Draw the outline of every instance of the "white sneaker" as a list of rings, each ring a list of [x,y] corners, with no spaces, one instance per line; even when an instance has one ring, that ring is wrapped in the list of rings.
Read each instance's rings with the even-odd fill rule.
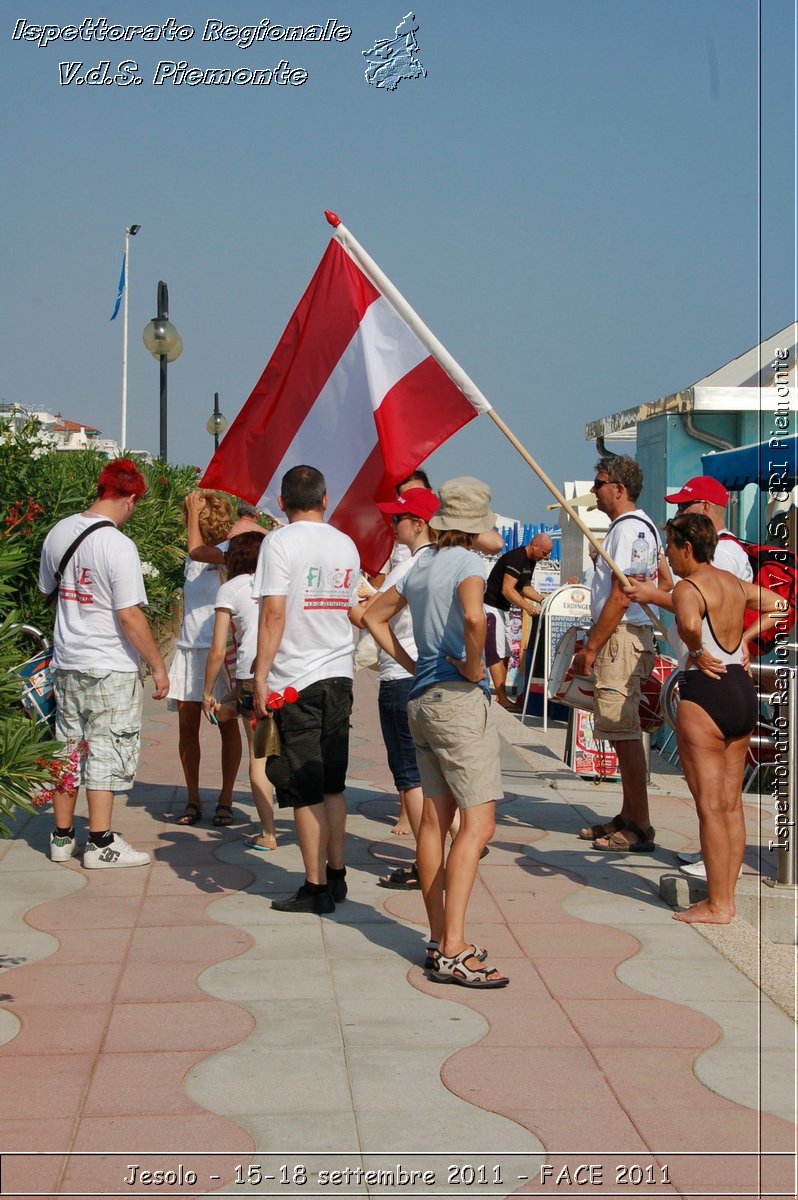
[[[75,836],[57,836],[54,831],[50,835],[49,849],[51,862],[69,862],[73,856],[77,853],[77,844]]]
[[[690,878],[706,880],[707,878],[706,868],[702,858],[691,864],[682,865],[679,869],[682,874]],[[742,874],[742,868],[738,874],[738,879]]]
[[[117,867],[131,867],[144,866],[150,864],[150,856],[148,852],[137,852],[119,833],[113,833],[113,840],[106,847],[99,847],[89,840],[86,845],[83,857],[83,867],[87,869],[95,869]]]

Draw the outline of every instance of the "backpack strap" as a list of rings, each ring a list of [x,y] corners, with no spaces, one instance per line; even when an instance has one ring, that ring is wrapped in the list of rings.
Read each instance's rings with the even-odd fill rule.
[[[654,535],[655,546],[659,549],[659,535],[653,523],[646,518],[640,516],[635,513],[627,513],[615,519],[612,523],[613,528],[626,519],[636,519],[646,526]]]
[[[90,534],[103,527],[116,527],[114,521],[104,519],[94,523],[85,529],[78,535],[65,552],[55,573],[56,587],[46,596],[46,602],[51,605],[57,598],[64,570],[79,546]]]

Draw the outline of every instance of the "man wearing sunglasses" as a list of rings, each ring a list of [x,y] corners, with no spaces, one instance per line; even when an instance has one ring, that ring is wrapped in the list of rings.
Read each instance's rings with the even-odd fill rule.
[[[718,534],[718,542],[712,561],[714,567],[728,571],[744,582],[753,582],[753,572],[748,556],[733,534],[726,526],[726,510],[729,500],[729,493],[721,483],[707,475],[689,479],[677,493],[665,496],[666,503],[678,506],[678,511],[706,515],[712,523]]]
[[[591,627],[585,645],[574,658],[574,673],[586,675],[593,669],[595,698],[593,722],[595,738],[609,741],[617,754],[623,793],[621,812],[609,822],[581,829],[579,837],[591,841],[595,850],[617,853],[648,853],[654,850],[654,830],[650,825],[647,786],[647,769],[639,715],[641,685],[654,668],[655,652],[650,616],[639,605],[631,602],[621,583],[602,558],[598,558],[591,588]],[[655,583],[669,591],[672,582],[662,552],[662,545],[654,523],[636,504],[644,481],[640,466],[629,456],[601,457],[591,491],[596,496],[597,508],[611,519],[603,547],[626,575],[643,583]]]

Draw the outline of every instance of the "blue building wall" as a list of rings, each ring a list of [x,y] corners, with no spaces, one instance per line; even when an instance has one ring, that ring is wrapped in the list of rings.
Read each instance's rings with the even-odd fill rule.
[[[640,505],[660,527],[675,510],[664,502],[664,495],[674,493],[690,478],[704,474],[701,458],[713,448],[689,434],[678,414],[662,414],[638,424],[636,458],[644,473],[644,487]],[[758,412],[695,413],[693,422],[702,431],[730,442],[735,446],[759,440],[759,416]],[[756,542],[761,541],[762,498],[758,488],[753,484],[739,494],[737,531],[743,538]]]

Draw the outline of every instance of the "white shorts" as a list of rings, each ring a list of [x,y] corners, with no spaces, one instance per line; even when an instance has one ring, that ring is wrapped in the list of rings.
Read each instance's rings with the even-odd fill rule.
[[[509,612],[503,611],[488,605],[484,605],[487,622],[486,645],[485,649],[486,665],[489,667],[501,660],[509,659],[512,651],[512,641],[509,626]]]
[[[203,698],[205,671],[209,648],[187,650],[177,646],[169,671],[169,691],[167,699],[167,708],[171,711],[175,711],[179,701],[201,703]],[[219,701],[234,688],[227,669],[223,664],[212,693],[215,699]]]

